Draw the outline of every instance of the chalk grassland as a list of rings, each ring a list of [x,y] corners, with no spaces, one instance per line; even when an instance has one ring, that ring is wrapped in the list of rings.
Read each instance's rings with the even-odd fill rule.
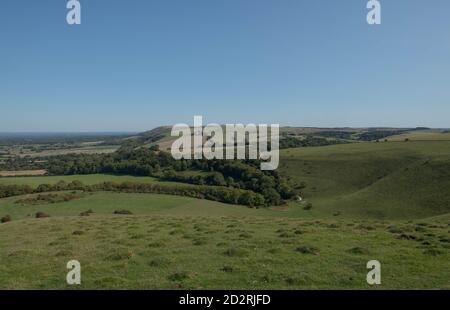
[[[448,219],[403,223],[396,222],[311,220],[249,216],[231,216],[191,215],[188,208],[183,215],[168,216],[136,215],[92,215],[88,217],[57,217],[44,219],[20,220],[0,225],[0,256],[2,263],[0,267],[0,287],[6,289],[49,288],[58,289],[124,289],[128,288],[149,289],[251,289],[373,288],[366,283],[366,261],[378,258],[382,264],[382,289],[408,288],[449,289]],[[82,265],[82,286],[71,287],[65,283],[66,262],[76,258]]]
[[[170,195],[148,194],[136,194],[104,192],[97,192],[95,193],[85,193],[78,198],[69,201],[54,203],[40,203],[36,204],[26,203],[21,203],[24,199],[37,197],[38,194],[11,197],[0,200],[0,206],[1,214],[9,214],[13,220],[18,220],[30,218],[34,218],[36,211],[42,211],[52,216],[78,216],[81,212],[91,209],[97,215],[110,215],[116,210],[121,210],[125,209],[132,212],[135,215],[182,215],[203,216],[205,215],[216,216],[226,215],[231,216],[248,216],[255,215],[255,212],[248,208],[243,206],[225,204],[206,200],[202,200],[186,197]],[[269,216],[275,215],[279,212],[262,209],[262,210],[256,214]]]
[[[99,192],[83,194],[69,201],[52,203],[28,203],[36,194],[0,199],[0,216],[10,214],[12,222],[0,224],[0,288],[93,289],[109,288],[166,289],[296,289],[329,288],[388,289],[407,288],[450,289],[448,262],[450,258],[450,141],[360,143],[323,147],[282,150],[280,173],[305,184],[302,201],[275,208],[252,209],[241,206],[169,195]],[[80,176],[0,177],[0,184],[27,184],[34,186],[44,183],[79,180],[89,185],[107,181],[160,182],[155,178],[105,175]],[[66,264],[72,258],[82,263],[82,286],[69,288],[65,283]],[[366,283],[366,262],[376,258],[382,263],[382,286],[372,287]],[[39,211],[49,214],[51,218],[37,219],[33,216]],[[114,215],[114,210],[130,210],[133,215]],[[89,216],[79,216],[90,208],[94,212]],[[312,203],[311,210],[304,210],[308,203]]]
[[[313,148],[303,148],[284,150],[281,157],[280,172],[288,175],[297,182],[306,184],[304,191],[304,198],[313,204],[313,208],[318,216],[323,216],[337,214],[342,217],[353,218],[404,219],[421,218],[450,212],[450,141],[426,141],[422,142],[382,142],[361,143]]]

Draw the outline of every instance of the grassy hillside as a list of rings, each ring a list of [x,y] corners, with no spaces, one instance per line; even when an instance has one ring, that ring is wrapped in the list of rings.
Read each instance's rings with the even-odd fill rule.
[[[445,130],[433,129],[431,130],[420,130],[408,132],[398,135],[387,137],[388,141],[403,141],[406,139],[413,141],[428,141],[432,140],[437,141],[450,141],[450,130]]]
[[[367,218],[393,218],[402,219],[426,217],[450,212],[450,141],[426,141],[422,142],[396,142],[362,143],[313,148],[288,149],[282,152],[280,172],[288,175],[298,183],[304,182],[306,186],[304,193],[306,199],[312,202],[317,212],[330,215],[339,212],[341,216]]]
[[[382,263],[382,288],[449,288],[448,275],[448,262],[450,258],[448,247],[448,218],[410,223],[399,222],[308,220],[251,216],[246,213],[236,216],[212,215],[206,212],[203,216],[191,213],[192,208],[183,213],[156,216],[142,215],[92,215],[88,217],[61,217],[21,220],[0,225],[0,274],[0,289],[47,288],[63,289],[70,288],[65,284],[66,262],[72,259],[78,259],[82,265],[82,286],[76,288],[201,289],[255,289],[340,288],[369,288],[366,282],[366,262],[371,259],[379,259]],[[158,203],[152,197],[147,203]],[[246,212],[250,209],[234,207]]]
[[[78,216],[81,212],[91,209],[95,215],[111,215],[116,210],[126,209],[137,215],[180,215],[201,216],[206,215],[210,216],[221,215],[239,216],[244,215],[255,215],[255,212],[244,206],[229,205],[217,202],[170,195],[148,194],[122,193],[106,192],[98,192],[94,193],[86,193],[79,198],[64,202],[50,203],[39,203],[35,204],[19,202],[25,198],[36,197],[37,194],[12,197],[0,199],[0,215],[9,214],[13,220],[19,220],[29,218],[34,218],[36,211],[42,211],[52,216]],[[262,210],[258,214],[265,214],[269,215],[275,213],[268,210]]]
[[[77,288],[194,289],[248,289],[373,288],[366,284],[366,262],[375,258],[382,263],[382,289],[407,288],[450,289],[448,267],[450,254],[450,141],[424,141],[419,142],[398,142],[362,143],[282,150],[280,173],[288,176],[298,184],[305,182],[304,201],[277,207],[256,209],[204,200],[167,195],[105,192],[83,193],[77,191],[67,202],[57,198],[55,203],[35,199],[39,194],[12,197],[0,199],[0,216],[10,215],[13,221],[0,224],[0,289],[50,288],[71,289],[65,283],[66,263],[74,258],[82,263],[82,286]],[[0,178],[0,184],[27,184],[34,186],[44,183],[79,180],[89,185],[106,181],[148,183],[159,182],[156,178],[107,175],[70,176],[12,177]],[[114,210],[130,210],[133,215],[114,215]],[[37,211],[48,213],[49,218],[34,219]],[[79,214],[90,209],[94,212],[88,217]],[[312,210],[304,210],[309,202],[313,205]],[[53,195],[63,195],[67,192],[58,192]]]

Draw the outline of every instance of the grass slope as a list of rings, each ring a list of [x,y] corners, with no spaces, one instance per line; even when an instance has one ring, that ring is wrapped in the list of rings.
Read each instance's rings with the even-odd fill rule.
[[[448,223],[441,221],[415,223],[348,221],[339,222],[282,218],[274,218],[215,216],[148,216],[94,215],[89,217],[61,217],[16,221],[0,225],[0,275],[0,288],[9,289],[49,288],[58,289],[80,288],[195,289],[275,289],[322,288],[371,288],[366,284],[367,260],[378,259],[382,262],[382,288],[449,288],[448,262],[450,258],[447,237]],[[65,284],[66,264],[71,259],[78,259],[82,265],[82,286],[70,287]]]
[[[447,130],[432,129],[428,130],[420,130],[407,132],[402,134],[388,137],[386,138],[390,141],[403,141],[406,139],[417,141],[427,141],[431,140],[440,141],[440,140],[449,141],[450,139],[450,132]]]
[[[450,141],[362,143],[323,147],[283,150],[280,171],[298,182],[306,182],[305,201],[314,203],[311,211],[303,210],[305,202],[275,208],[255,209],[177,196],[103,192],[85,193],[83,197],[64,202],[31,205],[14,203],[30,195],[0,199],[0,216],[11,214],[13,221],[0,225],[0,288],[5,289],[75,289],[129,288],[142,289],[248,289],[373,288],[366,284],[366,262],[376,258],[382,265],[382,289],[404,288],[449,289],[450,230],[449,189]],[[151,178],[103,175],[81,176],[0,178],[0,184],[38,184],[77,180],[90,184],[106,181],[159,182]],[[68,287],[65,281],[67,261],[78,259],[82,265],[82,286]],[[52,217],[43,219],[32,218],[36,211],[48,213]],[[112,215],[118,209],[129,209],[134,215]],[[86,217],[77,214],[91,208],[95,213]]]
[[[313,148],[291,149],[282,152],[280,171],[298,182],[305,182],[307,186],[304,191],[305,198],[313,203],[318,215],[330,215],[336,212],[341,212],[342,216],[366,218],[395,218],[399,219],[418,218],[450,213],[450,141],[427,141],[425,142],[402,142],[360,143]]]

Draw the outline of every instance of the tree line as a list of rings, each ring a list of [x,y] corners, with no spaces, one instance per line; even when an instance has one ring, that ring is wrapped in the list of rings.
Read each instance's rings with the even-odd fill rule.
[[[251,207],[258,207],[267,205],[267,203],[262,195],[251,191],[221,186],[213,186],[203,185],[195,186],[179,184],[170,185],[166,184],[124,182],[120,183],[112,182],[107,182],[91,185],[86,185],[79,181],[73,181],[69,183],[62,181],[55,184],[42,184],[34,188],[28,185],[0,185],[0,198],[48,192],[75,190],[90,192],[106,191],[132,193],[150,193],[176,195],[209,200],[232,204],[239,204]]]
[[[196,160],[174,160],[170,153],[159,151],[155,148],[140,148],[122,147],[118,151],[108,154],[70,154],[48,157],[45,162],[39,162],[39,168],[47,170],[48,174],[57,175],[98,174],[96,173],[141,176],[150,176],[170,181],[174,181],[194,185],[198,188],[195,195],[200,193],[202,197],[212,197],[212,200],[249,205],[279,205],[292,198],[296,195],[295,190],[288,180],[280,176],[277,171],[260,171],[260,160],[221,160],[217,159],[211,160],[202,159]],[[24,167],[28,163],[26,159],[22,159],[17,162],[17,166]],[[240,190],[249,191],[243,198],[235,193],[243,194]],[[178,193],[180,188],[170,188]],[[167,188],[164,188],[164,193],[169,193]],[[214,193],[214,187],[220,188]],[[183,196],[186,189],[182,188]],[[194,187],[190,186],[189,191]],[[188,194],[189,197],[195,194]]]
[[[168,153],[145,148],[133,149],[122,148],[113,154],[68,154],[49,158],[46,168],[50,175],[63,175],[86,174],[104,173],[141,176],[151,176],[166,180],[198,185],[217,186],[248,190],[260,194],[264,197],[265,204],[278,205],[295,196],[295,192],[290,183],[279,175],[277,171],[260,171],[258,160],[208,160],[204,159],[196,160],[176,160]],[[190,171],[194,173],[189,175],[185,171]]]

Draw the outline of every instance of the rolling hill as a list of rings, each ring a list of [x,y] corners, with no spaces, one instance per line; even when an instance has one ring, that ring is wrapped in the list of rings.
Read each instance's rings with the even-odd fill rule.
[[[64,282],[67,260],[78,259],[82,265],[82,289],[128,288],[135,289],[322,289],[372,288],[366,282],[366,262],[372,259],[381,260],[383,271],[382,289],[410,288],[449,289],[448,262],[450,258],[450,142],[440,138],[417,142],[410,136],[409,142],[362,142],[356,139],[350,143],[316,147],[282,149],[279,172],[301,188],[303,201],[292,201],[285,205],[258,209],[187,197],[145,193],[68,191],[17,196],[0,199],[0,216],[10,214],[12,221],[0,224],[0,289],[73,289]],[[162,182],[156,178],[101,174],[85,175],[18,177],[0,178],[0,184],[26,184],[34,187],[43,183],[55,184],[61,180],[68,182],[78,180],[88,185],[106,181],[148,183]],[[130,145],[137,148],[168,141],[167,129],[128,139],[135,141]],[[324,130],[313,135],[349,137]],[[310,129],[290,134],[296,137],[311,133]],[[51,216],[46,218],[34,218],[38,211]]]
[[[282,152],[280,171],[300,183],[305,183],[304,198],[313,202],[315,209],[328,214],[339,213],[343,216],[354,216],[366,218],[394,218],[401,219],[420,218],[442,214],[450,212],[450,141],[430,141],[414,142],[403,142],[360,143],[313,148],[288,149]]]

